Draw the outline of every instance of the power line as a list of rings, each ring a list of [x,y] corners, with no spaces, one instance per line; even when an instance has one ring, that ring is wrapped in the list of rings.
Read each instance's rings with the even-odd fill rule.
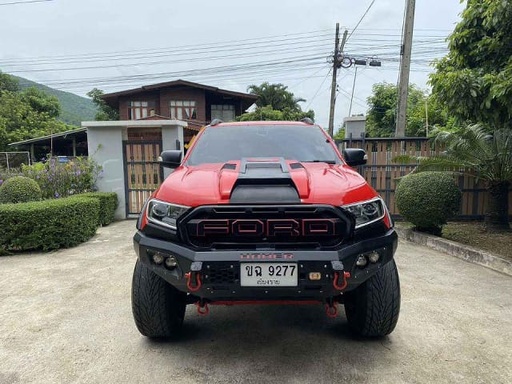
[[[223,54],[211,56],[205,54],[197,58],[184,56],[180,53],[176,54],[162,55],[171,57],[175,56],[180,57],[174,60],[170,59],[153,61],[144,61],[130,62],[130,59],[126,59],[121,63],[116,63],[112,60],[98,60],[98,62],[115,63],[113,64],[103,64],[83,66],[78,66],[54,68],[61,63],[51,63],[53,68],[33,68],[27,69],[18,65],[7,65],[10,69],[10,73],[41,72],[63,71],[74,70],[82,70],[89,69],[127,67],[141,65],[168,64],[187,63],[195,63],[203,61],[221,60],[226,59],[233,58],[237,59],[255,57],[260,57],[264,55],[278,54],[282,55],[286,54],[304,52],[305,49],[311,48],[315,48],[315,54],[324,55],[327,50],[327,45],[322,51],[322,45],[316,44],[297,46],[299,47],[281,48],[277,47],[273,49],[258,50],[254,50],[244,53],[238,53],[234,49],[232,54],[224,55]],[[50,63],[33,63],[36,65],[50,65]],[[69,62],[61,64],[70,64]],[[16,69],[20,67],[24,69]]]
[[[15,5],[26,4],[39,3],[46,2],[50,2],[54,0],[27,0],[25,1],[17,1],[5,3],[0,3],[0,6]]]
[[[7,58],[0,61],[3,65],[14,64],[31,63],[39,65],[67,61],[70,63],[74,63],[94,61],[104,61],[108,59],[115,59],[124,60],[128,58],[147,58],[148,56],[157,57],[176,55],[182,54],[182,51],[186,50],[187,54],[202,55],[208,52],[214,52],[248,50],[252,50],[256,48],[276,47],[278,42],[282,46],[288,46],[293,45],[299,46],[304,43],[325,42],[329,41],[323,38],[331,36],[320,31],[316,31],[308,32],[306,36],[300,37],[306,33],[282,35],[254,39],[234,40],[221,43],[215,42],[168,47],[164,47],[149,49],[105,52],[85,53],[73,55],[55,56],[36,56],[21,58]],[[354,36],[351,41],[352,43],[368,41],[369,47],[375,47],[376,40],[379,42],[379,47],[391,46],[385,42],[394,42],[394,44],[399,44],[397,40],[391,39],[389,34],[383,34],[374,33],[370,34],[359,34]],[[414,44],[430,44],[435,42],[431,39],[437,39],[436,42],[441,43],[447,43],[439,36],[422,36],[422,40],[415,38]],[[371,38],[365,39],[356,36],[371,36]],[[375,39],[380,36],[385,38],[383,39]]]
[[[362,107],[366,108],[367,106],[364,104],[362,104],[367,102],[363,100],[356,96],[354,96],[354,103]],[[347,98],[350,98],[351,96],[351,94],[343,89],[341,87],[339,91],[344,94]],[[359,99],[359,103],[358,101]]]
[[[6,69],[11,73],[49,72],[97,69],[143,66],[162,64],[197,63],[204,61],[208,61],[221,60],[230,58],[237,59],[241,59],[276,54],[282,55],[292,53],[304,52],[305,49],[314,48],[315,50],[309,53],[314,54],[323,55],[328,48],[327,44],[323,45],[314,43],[296,47],[284,48],[273,48],[261,50],[253,50],[249,52],[238,53],[235,48],[232,54],[225,55],[221,54],[212,56],[204,54],[200,57],[191,57],[179,52],[163,55],[171,57],[178,56],[180,59],[153,60],[145,61],[132,61],[128,58],[121,63],[117,63],[113,60],[96,60],[105,64],[65,67],[61,67],[59,62],[51,63],[44,63],[38,62],[31,64],[29,68],[21,65],[4,65],[4,70]],[[399,47],[397,46],[392,49],[384,49],[380,51],[375,51],[369,48],[361,49],[354,46],[351,52],[353,56],[388,58],[399,58]],[[444,46],[424,46],[417,44],[414,50],[414,54],[416,58],[423,58],[430,59],[437,56],[447,54],[448,48]],[[52,68],[38,68],[39,64],[44,66],[52,64]]]
[[[369,6],[365,12],[362,16],[361,18],[352,31],[349,35],[347,39],[348,41],[354,32],[358,27],[370,10],[375,2],[375,0],[372,0],[371,4]]]
[[[324,56],[314,56],[308,57],[298,56],[290,60],[273,60],[262,62],[239,64],[234,65],[200,68],[169,72],[164,72],[119,76],[114,77],[110,76],[94,77],[84,78],[84,77],[53,80],[38,80],[38,81],[51,86],[65,86],[68,90],[72,85],[73,87],[96,86],[102,85],[109,86],[119,86],[123,84],[136,84],[140,86],[142,82],[151,81],[165,80],[171,77],[177,78],[184,77],[197,79],[201,80],[206,79],[219,80],[232,79],[235,75],[239,78],[245,78],[252,81],[254,80],[254,76],[261,75],[277,76],[284,73],[288,75],[292,72],[299,73],[310,68],[317,69],[325,69]],[[393,66],[386,68],[381,68],[382,71],[397,71],[397,67]],[[414,72],[430,73],[430,70],[422,70],[418,68]],[[398,65],[398,59],[389,62]]]
[[[316,97],[320,91],[320,90],[324,84],[330,74],[332,70],[332,68],[331,68],[324,78],[317,90],[313,96],[310,100],[306,108],[305,108],[307,111],[313,101]]]
[[[299,83],[293,84],[289,87],[296,87],[300,85],[306,81],[312,78],[319,77],[317,76],[316,75],[326,68],[323,65],[321,68],[317,70],[311,75],[302,79]],[[328,73],[327,76],[329,75]],[[318,76],[321,77],[323,76]]]
[[[315,33],[323,31],[312,31],[307,33],[302,33],[272,36],[239,40],[232,40],[221,42],[212,42],[200,44],[194,44],[146,49],[104,52],[92,52],[73,55],[55,56],[38,56],[26,57],[22,59],[16,58],[9,58],[0,61],[4,63],[11,61],[24,62],[50,60],[54,62],[58,60],[86,60],[92,58],[118,58],[123,59],[130,56],[145,57],[148,55],[173,52],[178,52],[185,50],[189,53],[201,54],[211,51],[217,52],[221,51],[244,50],[271,46],[275,46],[276,41],[284,45],[288,45],[295,41],[297,42],[293,44],[301,44],[308,40],[316,41],[324,37],[331,35]],[[289,36],[295,36],[297,37],[286,38]]]
[[[266,61],[252,62],[248,64],[243,64],[227,65],[214,67],[193,69],[184,71],[166,72],[142,74],[128,76],[104,77],[71,79],[63,80],[68,84],[72,84],[104,82],[113,83],[127,79],[140,80],[148,80],[169,77],[190,76],[196,74],[215,74],[223,72],[231,73],[235,71],[250,69],[260,69],[268,67],[283,66],[283,65],[290,66],[297,68],[308,63],[323,63],[324,57],[319,56],[306,57],[302,56],[290,57],[286,60],[274,61]],[[47,84],[54,84],[57,82],[49,80],[41,82]],[[61,80],[57,80],[58,83],[64,82]]]
[[[258,80],[282,82],[284,78],[301,79],[300,84],[310,78],[324,79],[311,101],[318,96],[325,82],[325,76],[315,76],[327,68],[325,58],[329,56],[331,35],[323,30],[315,31],[229,41],[135,50],[39,57],[0,60],[0,66],[12,68],[18,73],[42,72],[51,74],[45,78],[53,78],[53,80],[38,80],[38,82],[71,90],[83,89],[102,86],[113,90],[122,86],[138,87],[150,82],[167,81],[171,78],[188,78],[192,81],[220,81],[235,80],[257,82]],[[399,60],[400,46],[399,39],[389,33],[378,33],[383,30],[355,30],[364,18],[373,4],[374,0],[352,33],[353,37],[349,45],[352,56],[372,58],[378,57],[389,64],[381,70],[396,72]],[[415,38],[413,71],[425,73],[431,72],[427,67],[437,55],[446,54],[447,44],[443,37],[435,34],[430,30],[424,35],[420,35]],[[99,69],[118,68],[123,75],[112,76],[113,71],[104,71],[85,78],[81,71]],[[65,71],[71,74],[65,78],[56,79],[52,73],[59,73]],[[229,59],[229,65],[212,65],[215,60]],[[253,57],[264,57],[268,60],[255,62]],[[312,72],[312,76],[300,76],[305,73]],[[73,66],[74,62],[82,66]],[[375,52],[376,45],[379,50]]]

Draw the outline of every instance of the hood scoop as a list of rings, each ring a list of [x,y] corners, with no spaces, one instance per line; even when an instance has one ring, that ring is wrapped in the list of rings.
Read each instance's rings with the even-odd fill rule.
[[[226,163],[222,166],[221,171],[224,170],[236,170],[236,164],[230,163]]]
[[[299,194],[290,174],[287,164],[283,158],[273,159],[250,159],[242,158],[240,165],[240,169],[238,177],[233,187],[230,199],[230,203],[241,204],[267,204],[300,203]]]

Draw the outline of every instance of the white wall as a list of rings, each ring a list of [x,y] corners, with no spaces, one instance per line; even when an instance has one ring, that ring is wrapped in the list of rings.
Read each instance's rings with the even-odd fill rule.
[[[364,135],[365,131],[366,122],[364,121],[346,121],[345,138],[359,139]]]
[[[119,204],[115,214],[115,218],[121,220],[126,218],[126,198],[125,173],[123,153],[123,132],[125,132],[127,127],[149,127],[162,126],[162,138],[163,150],[170,149],[176,149],[176,140],[180,140],[180,148],[183,154],[183,128],[188,124],[180,121],[143,120],[139,121],[112,121],[102,122],[98,121],[90,122],[82,122],[82,127],[87,127],[88,143],[88,150],[89,156],[103,168],[102,176],[97,181],[98,190],[104,192],[117,192]],[[166,178],[171,171],[164,168],[164,175]]]
[[[88,150],[89,156],[100,165],[102,166],[103,171],[101,176],[97,182],[98,189],[103,192],[113,192],[117,193],[119,202],[118,207],[115,213],[115,218],[121,220],[126,218],[126,201],[123,158],[122,137],[122,127],[88,127]]]

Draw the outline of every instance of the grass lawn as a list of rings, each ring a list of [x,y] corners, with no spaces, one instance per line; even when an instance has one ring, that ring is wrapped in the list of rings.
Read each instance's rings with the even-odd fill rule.
[[[504,233],[494,233],[484,232],[481,222],[450,222],[443,227],[442,237],[451,240],[490,252],[503,257],[512,261],[512,232]]]
[[[442,237],[456,242],[484,250],[492,253],[505,259],[512,261],[512,231],[507,233],[493,233],[485,232],[481,222],[465,222],[450,222],[443,227]],[[396,226],[400,228],[413,228],[412,223],[401,221],[396,221]]]

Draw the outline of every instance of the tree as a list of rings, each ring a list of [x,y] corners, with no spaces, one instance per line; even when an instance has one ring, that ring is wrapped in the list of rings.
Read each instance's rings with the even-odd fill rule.
[[[488,193],[488,201],[484,224],[488,230],[510,230],[508,211],[509,207],[508,197],[512,176],[512,129],[502,129],[496,130],[491,133],[483,125],[472,125],[454,132],[438,131],[434,140],[445,146],[445,152],[438,156],[416,158],[419,162],[418,171],[428,170],[447,171],[466,174],[481,180],[485,183]],[[394,161],[403,162],[410,160],[410,156],[400,156]]]
[[[387,83],[381,83],[373,85],[373,93],[367,100],[370,107],[367,114],[366,127],[366,131],[370,137],[390,137],[394,136],[396,125],[396,114],[398,102],[398,90],[396,85]],[[415,85],[409,86],[408,100],[407,121],[406,136],[413,137],[426,136],[426,113],[428,113],[429,121],[429,125],[434,126],[446,126],[448,118],[445,108],[439,103],[435,97],[426,95]]]
[[[102,90],[95,88],[94,88],[86,94],[91,98],[93,102],[98,108],[98,112],[95,117],[95,120],[100,121],[112,121],[119,120],[119,115],[118,111],[112,108],[108,105],[106,103],[101,97],[105,94]]]
[[[397,95],[398,95],[396,86],[388,83],[380,83],[374,85],[372,89],[372,94],[367,100],[369,107],[370,107],[367,113],[366,126],[366,131],[370,137],[392,137],[395,131],[396,123]]]
[[[433,88],[433,92],[439,100],[447,106],[452,114],[461,122],[470,121],[484,125],[491,130],[504,128],[512,130],[512,7],[509,1],[485,0],[468,0],[466,7],[462,14],[462,18],[449,38],[449,54],[435,64],[436,72],[430,75],[430,82]]]
[[[270,120],[286,120],[297,121],[307,117],[314,119],[314,111],[310,110],[303,112],[299,103],[307,100],[300,98],[296,98],[292,92],[288,91],[288,87],[281,84],[271,84],[265,82],[260,85],[252,85],[247,88],[250,93],[258,96],[256,103],[257,107],[255,111],[241,115],[238,119],[239,121]]]
[[[6,74],[5,74],[0,71],[0,94],[2,91],[15,92],[19,91],[19,84],[17,80],[13,76]]]
[[[304,118],[309,118],[314,120],[314,110],[309,110],[308,112],[298,111],[294,111],[287,108],[283,110],[276,110],[269,106],[263,106],[265,107],[258,108],[253,112],[243,114],[236,120],[241,121],[299,121]]]
[[[487,184],[489,202],[485,222],[487,227],[493,229],[506,229],[510,228],[508,213],[508,193],[512,179],[512,8],[509,1],[485,0],[468,0],[461,19],[449,39],[449,54],[435,64],[436,72],[430,75],[430,82],[436,97],[447,106],[459,125],[464,125],[470,122],[476,124],[452,133],[441,132],[438,137],[448,143],[448,159],[465,167],[464,172],[473,173]]]
[[[276,84],[270,84],[267,82],[263,82],[260,86],[254,85],[250,85],[248,88],[248,92],[258,96],[256,103],[258,107],[270,106],[275,110],[283,110],[287,108],[293,111],[301,111],[300,102],[304,102],[307,100],[300,98],[296,98],[293,93],[287,90],[289,88],[280,83]]]
[[[0,151],[12,150],[8,145],[9,143],[63,131],[71,128],[62,122],[57,120],[60,112],[60,105],[57,98],[35,88],[29,88],[23,91],[19,90],[16,79],[9,75],[0,73]]]
[[[333,139],[337,140],[341,140],[345,139],[345,135],[346,131],[344,127],[340,127],[334,136]]]
[[[10,143],[64,131],[71,129],[66,124],[58,120],[52,115],[55,111],[55,106],[52,105],[52,99],[46,100],[47,94],[41,99],[36,98],[30,91],[28,96],[25,92],[3,92],[0,98],[0,151],[13,150],[7,146]],[[38,110],[32,106],[36,104],[42,109]]]
[[[24,90],[21,94],[22,98],[30,107],[34,111],[40,114],[43,114],[49,118],[58,118],[61,111],[61,107],[58,98],[54,96],[50,95],[39,89],[34,87],[31,87]]]

